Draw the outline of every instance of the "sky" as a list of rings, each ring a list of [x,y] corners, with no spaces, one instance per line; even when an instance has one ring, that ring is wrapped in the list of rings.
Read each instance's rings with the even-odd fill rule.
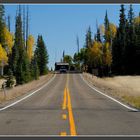
[[[117,25],[119,24],[119,16],[120,4],[66,4],[31,4],[33,5],[29,5],[28,4],[29,10],[29,31],[34,37],[36,41],[39,34],[43,35],[43,38],[45,42],[49,55],[49,65],[48,63],[49,68],[54,68],[54,66],[55,62],[59,62],[62,57],[63,53],[65,50],[65,54],[73,56],[76,51],[77,53],[77,49],[76,36],[80,37],[79,38],[79,44],[81,49],[84,46],[85,42],[85,35],[88,28],[90,25],[92,32],[93,37],[96,31],[96,21],[98,21],[98,25],[100,25],[104,23],[104,19],[106,10],[107,10],[108,14],[109,21]],[[11,31],[14,32],[15,28],[15,19],[17,8],[18,5],[12,4],[8,4],[6,5],[5,6],[5,14],[6,16],[10,15],[11,19]],[[140,6],[139,4],[138,4],[133,5],[135,16],[137,16],[140,11]],[[125,7],[126,11],[126,15],[128,15],[129,4],[128,6],[128,3]],[[27,5],[23,5],[26,7]]]

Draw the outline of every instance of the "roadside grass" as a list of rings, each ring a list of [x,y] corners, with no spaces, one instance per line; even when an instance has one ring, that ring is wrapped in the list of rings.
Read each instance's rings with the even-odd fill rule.
[[[0,96],[0,101],[3,101],[4,99],[4,97],[2,96]]]
[[[37,89],[43,85],[47,82],[52,78],[54,74],[50,74],[49,72],[49,74],[41,76],[38,80],[34,80],[28,83],[21,85],[16,86],[12,88],[6,89],[6,91],[5,95],[3,89],[0,88],[0,104],[1,104],[5,102],[9,102],[9,101],[17,98],[27,93],[28,92],[33,91]]]
[[[111,96],[121,101],[134,107],[138,109],[140,109],[140,88],[139,84],[140,78],[139,76],[122,76],[110,78],[99,78],[90,74],[86,73],[83,74],[83,75],[87,82],[93,86],[94,86],[106,94]]]
[[[138,97],[133,96],[123,95],[122,98],[125,102],[139,109],[140,109],[140,96]]]

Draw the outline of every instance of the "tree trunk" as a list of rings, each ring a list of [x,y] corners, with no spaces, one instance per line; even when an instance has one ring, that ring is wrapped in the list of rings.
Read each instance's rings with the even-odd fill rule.
[[[0,75],[3,76],[4,67],[2,65],[0,68]]]

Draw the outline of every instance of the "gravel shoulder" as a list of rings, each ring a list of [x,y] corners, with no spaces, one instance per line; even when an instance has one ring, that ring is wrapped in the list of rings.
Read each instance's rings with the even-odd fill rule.
[[[83,73],[83,76],[86,81],[91,85],[95,87],[101,91],[117,99],[122,101],[123,102],[139,109],[140,109],[140,76],[119,76],[103,78],[99,78],[90,74],[86,73]]]
[[[42,86],[51,79],[54,75],[55,74],[48,74],[43,76],[42,76],[38,79],[40,80],[35,80],[30,82],[26,84],[17,86],[10,89],[6,89],[6,93],[5,95],[3,90],[0,90],[0,107],[2,107],[19,99],[22,98],[28,94],[29,94],[34,91],[41,87]]]

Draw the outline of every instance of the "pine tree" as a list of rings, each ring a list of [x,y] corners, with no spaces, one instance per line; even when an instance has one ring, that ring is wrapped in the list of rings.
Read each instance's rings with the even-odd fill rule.
[[[27,48],[27,41],[29,33],[29,7],[27,6],[26,21],[26,40],[25,38],[26,42],[26,50]]]
[[[107,12],[106,10],[105,20],[104,18],[105,33],[104,37],[106,42],[110,42],[111,38],[110,37],[110,28],[109,23],[110,25]]]
[[[4,5],[0,5],[0,43],[2,46],[3,48],[5,44],[4,43],[4,28],[5,24],[4,17],[5,14]]]
[[[108,17],[107,10],[105,15],[104,22],[104,26],[105,28],[104,39],[102,53],[103,64],[102,69],[104,77],[105,76],[109,75],[110,69],[111,71],[112,57],[112,41],[113,37],[112,33],[113,35],[112,27],[115,27],[111,25],[114,25],[110,23]]]
[[[128,14],[129,25],[132,26],[133,26],[134,18],[134,14],[132,4],[130,4],[130,8]]]
[[[77,47],[77,51],[79,54],[79,37],[77,36],[76,41]]]
[[[64,62],[65,51],[63,50],[62,58],[62,62]]]
[[[41,75],[42,75],[46,74],[48,70],[47,71],[48,57],[48,53],[43,39],[42,35],[38,35],[37,44],[36,51],[35,49],[35,54],[37,58],[37,62],[40,74]]]
[[[101,42],[101,39],[100,32],[99,28],[97,28],[97,41]]]
[[[35,54],[34,57],[32,57],[30,68],[31,66],[31,76],[33,80],[38,80],[39,78],[39,70],[37,62],[37,56]]]
[[[124,5],[121,5],[120,13],[119,26],[117,30],[116,36],[113,41],[112,49],[113,59],[113,71],[117,74],[124,74],[125,72],[124,63],[125,65],[125,56],[126,40],[126,21],[125,12]]]
[[[85,47],[87,48],[91,48],[92,46],[92,37],[91,28],[89,27],[87,32],[86,35],[86,42]]]
[[[140,64],[138,60],[140,60],[140,13],[139,16],[135,18],[134,26],[135,28],[135,36],[136,34],[135,39],[135,59],[133,63],[135,63],[135,72],[136,74],[140,74]]]
[[[2,20],[3,22],[4,18],[4,13],[5,13],[4,9],[4,5],[0,5],[0,20]]]
[[[19,58],[19,48],[23,46],[22,37],[22,31],[20,25],[21,27],[21,15],[19,14],[16,18],[15,32],[15,36],[14,45],[12,49],[12,54],[10,55],[9,64],[10,69],[12,69],[14,75],[16,76],[17,66],[17,62]]]
[[[22,84],[28,82],[30,79],[29,62],[29,61],[26,50],[25,51],[23,36],[22,30],[22,26],[21,11],[19,6],[19,13],[16,18],[16,23],[15,40],[14,45],[12,49],[12,54],[9,62],[10,66],[10,67],[12,70],[16,78],[17,85],[18,84]]]
[[[21,49],[19,53],[20,55],[20,56],[17,62],[16,78],[18,84],[23,84],[29,82],[31,79],[30,74],[30,70],[29,67],[30,67],[29,63],[30,65],[29,60],[27,54],[27,53],[23,48],[21,52]]]
[[[12,88],[15,82],[14,81],[14,77],[12,72],[9,68],[8,73],[8,75],[6,83],[6,87],[11,88]]]
[[[121,61],[123,61],[125,50],[125,45],[126,47],[125,40],[126,42],[125,38],[126,40],[126,34],[125,30],[126,24],[126,19],[124,5],[121,5],[120,16],[119,32],[119,39],[121,44],[120,44],[122,52],[121,60],[122,59]]]
[[[11,19],[9,15],[8,16],[8,29],[10,33],[11,29],[11,24],[10,19]]]
[[[125,54],[125,60],[126,74],[132,74],[134,73],[135,65],[135,40],[136,36],[134,28],[134,14],[133,9],[131,4],[130,7],[130,8],[128,12],[128,19],[126,23],[126,34],[127,32],[126,37],[125,43],[126,41]]]
[[[89,50],[92,46],[92,35],[90,25],[89,27],[86,34],[85,45],[86,50],[85,53],[86,56],[84,60],[85,61],[84,64],[85,62],[85,67],[87,67],[88,72],[90,72],[92,68],[91,67],[91,63],[89,55],[90,50]]]

